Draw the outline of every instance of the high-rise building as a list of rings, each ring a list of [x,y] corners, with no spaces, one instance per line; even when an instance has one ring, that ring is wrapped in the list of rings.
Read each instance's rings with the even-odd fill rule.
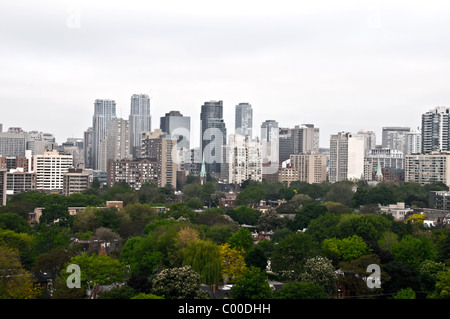
[[[261,144],[258,139],[253,140],[245,137],[244,135],[236,134],[229,135],[228,144],[224,146],[222,166],[221,169],[221,180],[225,183],[233,184],[235,183],[240,184],[247,180],[258,181],[262,181],[262,167]]]
[[[214,174],[220,174],[220,165],[223,157],[222,154],[222,146],[226,144],[226,139],[227,135],[225,123],[223,117],[223,101],[210,101],[204,103],[201,108],[200,121],[201,131],[200,142],[202,153],[202,157],[205,161],[205,165],[207,173]]]
[[[446,107],[442,106],[438,106],[422,115],[422,153],[429,153],[439,151],[449,151],[450,149],[449,127],[450,123],[449,119],[450,115],[450,109]]]
[[[90,187],[90,174],[81,168],[69,168],[68,172],[63,175],[63,195],[69,196],[75,193],[80,193],[86,190]]]
[[[93,149],[93,129],[94,128],[90,127],[84,132],[84,167],[87,168],[92,169],[93,167],[93,153],[92,155]]]
[[[160,118],[160,127],[161,131],[167,133],[173,137],[177,138],[177,148],[180,149],[190,150],[190,117],[184,116],[178,111],[171,111],[165,114],[165,116]]]
[[[365,160],[367,164],[364,175],[366,180],[373,180],[374,176],[379,168],[383,173],[387,167],[391,171],[395,171],[404,170],[404,153],[397,150],[385,149],[371,149],[368,155],[366,155]]]
[[[422,149],[422,134],[420,129],[409,132],[407,134],[406,132],[405,143],[405,150],[404,154],[406,155],[413,154],[417,154],[421,153]]]
[[[137,159],[133,160],[108,160],[107,179],[107,185],[111,187],[119,183],[123,182],[127,184],[133,189],[138,190],[146,183],[151,183],[160,186],[161,178],[161,165],[162,164],[150,159]]]
[[[107,171],[107,163],[110,159],[114,160],[119,159],[131,159],[130,144],[129,137],[130,139],[129,128],[129,121],[119,118],[114,118],[110,120],[108,126],[108,130],[106,139],[102,141],[100,156],[101,157],[99,170],[103,171]]]
[[[329,181],[332,183],[347,180],[361,179],[364,175],[364,138],[363,136],[346,132],[338,132],[340,133],[331,135],[330,142]]]
[[[131,109],[129,118],[130,132],[130,138],[131,152],[134,157],[139,157],[140,150],[141,144],[141,137],[143,132],[151,131],[150,99],[148,95],[144,94],[133,94],[131,97]]]
[[[268,142],[277,142],[278,144],[278,137],[279,131],[278,122],[274,120],[265,120],[261,125],[261,140],[264,140]]]
[[[236,105],[235,114],[235,134],[239,134],[251,139],[252,137],[253,117],[253,113],[252,106],[248,103],[240,103]]]
[[[51,152],[46,152],[42,155],[33,155],[33,165],[32,169],[36,174],[36,190],[63,190],[63,175],[68,172],[69,168],[73,168],[73,159],[72,155],[61,155],[56,151],[49,151]]]
[[[405,144],[406,134],[411,131],[409,127],[382,127],[382,148],[394,149],[404,153],[405,151]]]
[[[26,145],[28,137],[28,134],[20,129],[18,130],[11,130],[11,129],[6,132],[0,132],[0,156],[21,157],[25,156]]]
[[[416,154],[406,155],[405,160],[405,182],[414,182],[422,185],[434,182],[442,182],[448,186],[450,186],[450,152],[434,152],[427,154]]]
[[[12,195],[24,192],[31,191],[36,189],[36,173],[32,172],[29,172],[20,166],[19,168],[14,169],[10,169],[7,173],[7,194]]]
[[[287,182],[298,181],[305,182],[311,184],[316,183],[320,183],[326,181],[326,155],[319,154],[315,153],[316,154],[294,154],[290,155],[289,163],[284,167],[280,169],[278,176],[278,181],[283,182]]]
[[[172,137],[159,129],[152,132],[142,132],[142,140],[141,157],[144,158],[149,159],[153,162],[160,164],[161,173],[158,179],[158,187],[164,187],[169,184],[176,188],[177,172],[178,155],[177,148],[177,139]]]
[[[94,104],[95,109],[93,119],[93,128],[92,151],[92,167],[95,171],[100,169],[101,158],[100,154],[101,148],[101,142],[105,140],[107,136],[108,125],[111,119],[116,118],[116,104],[114,100],[106,100],[97,99]]]
[[[7,170],[5,169],[0,169],[0,206],[5,206],[7,201]]]
[[[367,155],[371,152],[369,151],[376,148],[376,135],[374,131],[370,130],[359,130],[358,133],[358,135],[364,136],[365,146],[365,155]]]
[[[314,124],[304,124],[302,125],[297,125],[291,130],[292,138],[292,154],[304,154],[311,153],[319,151],[318,128],[314,128]]]

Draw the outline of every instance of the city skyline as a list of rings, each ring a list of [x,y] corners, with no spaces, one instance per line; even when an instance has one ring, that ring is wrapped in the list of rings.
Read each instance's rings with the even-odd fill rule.
[[[80,137],[90,124],[92,104],[95,99],[111,99],[117,102],[117,116],[124,118],[128,115],[130,95],[137,93],[149,94],[152,102],[152,127],[158,127],[159,118],[172,109],[192,118],[193,133],[199,125],[198,114],[203,103],[210,100],[224,100],[224,118],[227,128],[233,128],[235,104],[246,102],[253,106],[255,131],[267,119],[275,119],[281,127],[291,127],[303,123],[313,123],[321,129],[321,147],[327,146],[330,134],[340,131],[374,130],[378,138],[383,126],[405,126],[415,128],[420,126],[420,116],[424,109],[449,105],[450,95],[448,88],[450,64],[447,60],[449,48],[447,44],[450,7],[447,3],[428,1],[426,7],[410,2],[408,6],[396,1],[341,1],[337,3],[329,1],[306,2],[282,1],[274,5],[268,2],[230,1],[226,4],[197,1],[188,4],[177,1],[148,4],[112,1],[107,4],[73,0],[55,3],[47,1],[24,1],[19,4],[8,2],[1,4],[0,38],[3,44],[1,50],[0,101],[4,128],[17,125],[27,130],[42,129],[54,133],[59,143],[70,137]],[[198,143],[200,137],[192,135],[193,147]]]

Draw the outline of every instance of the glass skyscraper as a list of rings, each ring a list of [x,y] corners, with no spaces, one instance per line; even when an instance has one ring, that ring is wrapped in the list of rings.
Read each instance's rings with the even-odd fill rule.
[[[136,158],[136,154],[138,154],[141,146],[141,137],[143,132],[147,132],[151,131],[150,99],[148,95],[144,94],[135,94],[131,96],[131,109],[129,118],[130,132],[130,148],[132,153]]]

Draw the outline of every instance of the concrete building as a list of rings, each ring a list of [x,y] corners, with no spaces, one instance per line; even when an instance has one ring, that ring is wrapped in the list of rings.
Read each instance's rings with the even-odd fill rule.
[[[292,154],[290,157],[290,161],[291,167],[298,171],[298,181],[305,182],[311,184],[316,183],[320,183],[326,181],[327,168],[326,167],[326,155],[316,153],[314,154]]]
[[[432,191],[430,192],[429,193],[429,208],[441,210],[450,210],[450,192],[448,191]]]
[[[131,187],[136,190],[138,190],[146,183],[151,183],[161,187],[161,163],[150,159],[140,159],[136,160],[108,160],[107,179],[107,185],[111,187],[121,182],[127,183]]]
[[[19,128],[16,129],[12,128],[5,132],[0,132],[0,156],[11,157],[24,157],[25,155],[26,145],[28,137],[26,132],[24,132]]]
[[[164,187],[169,184],[176,188],[178,160],[177,143],[177,139],[172,137],[159,129],[152,132],[146,132],[142,133],[141,158],[147,158],[154,162],[159,163],[161,171],[160,175],[158,178],[158,187]]]
[[[5,169],[0,169],[0,206],[5,206],[7,201],[7,170]]]
[[[420,154],[422,151],[422,131],[420,129],[409,132],[407,132],[405,138],[405,150],[404,154],[406,155],[413,154]]]
[[[442,182],[448,186],[450,186],[450,152],[433,152],[429,154],[415,154],[407,155],[405,159],[405,182],[414,182],[423,185],[435,181]]]
[[[429,153],[439,151],[450,151],[449,128],[450,123],[449,119],[450,113],[450,109],[443,106],[439,106],[431,110],[430,110],[422,115],[422,153]]]
[[[400,151],[404,153],[405,152],[406,134],[412,130],[408,127],[382,127],[382,148],[387,148],[396,150]]]
[[[240,184],[247,180],[258,181],[262,181],[262,167],[261,144],[259,139],[251,140],[240,134],[230,134],[228,140],[228,144],[223,147],[223,158],[220,178],[223,183],[233,184],[235,183]]]
[[[129,121],[119,118],[114,118],[109,121],[108,125],[108,129],[106,139],[101,142],[100,155],[100,163],[99,170],[103,171],[107,171],[107,164],[108,160],[127,159],[132,159],[131,150],[130,138]]]
[[[389,214],[393,216],[394,220],[399,221],[403,221],[405,218],[409,213],[413,212],[413,209],[409,208],[405,206],[405,203],[401,202],[400,202],[396,204],[391,204],[387,206],[380,206],[380,212],[383,213]]]
[[[45,190],[49,191],[56,190],[62,191],[63,187],[63,175],[68,172],[69,168],[73,168],[73,157],[70,155],[61,155],[56,151],[49,151],[51,152],[46,152],[42,155],[33,155],[33,165],[32,169],[36,174],[36,190]]]
[[[404,170],[404,153],[397,150],[387,149],[376,149],[371,149],[365,158],[365,161],[368,162],[368,166],[365,169],[365,174],[364,172],[365,180],[369,181],[374,180],[375,173],[379,167],[384,173],[385,168],[389,168],[391,170]]]
[[[359,135],[346,132],[338,132],[340,133],[331,135],[330,142],[329,181],[332,183],[347,180],[357,180],[364,177],[364,146],[365,144],[364,137]]]
[[[111,119],[116,118],[116,104],[114,100],[106,100],[97,99],[94,104],[94,111],[92,131],[92,168],[95,170],[99,170],[101,165],[101,146],[102,141],[106,140],[108,129],[108,125]]]
[[[75,193],[81,193],[86,190],[90,187],[90,181],[91,177],[89,173],[79,168],[70,168],[67,173],[63,174],[63,195],[69,196]]]
[[[12,169],[8,170],[7,175],[7,195],[11,196],[12,195],[33,190],[37,189],[36,188],[36,173],[27,171],[21,168]]]
[[[130,150],[134,158],[139,158],[140,149],[141,145],[141,137],[143,132],[151,131],[150,99],[148,95],[144,94],[133,94],[131,97],[131,108],[129,117],[130,135]]]

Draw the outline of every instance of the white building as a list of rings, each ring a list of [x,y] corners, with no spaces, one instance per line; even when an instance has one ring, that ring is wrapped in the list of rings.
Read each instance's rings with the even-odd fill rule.
[[[61,155],[56,151],[45,152],[43,155],[37,155],[33,156],[33,170],[36,174],[36,190],[63,190],[63,175],[68,172],[69,168],[73,167],[73,155]]]
[[[331,135],[330,142],[330,153],[329,176],[329,181],[333,183],[339,181],[361,179],[364,175],[364,166],[365,144],[364,136],[345,132],[338,132],[340,133]]]
[[[247,180],[262,181],[262,163],[261,144],[258,139],[254,140],[246,139],[245,136],[236,134],[231,134],[227,145],[223,146],[223,161],[221,164],[221,180],[225,183],[237,183],[239,184]]]
[[[403,221],[408,213],[413,212],[413,209],[405,207],[405,203],[404,202],[400,202],[396,204],[391,204],[387,206],[380,206],[380,210],[382,214],[383,213],[389,214],[393,216],[394,220],[399,221]]]

